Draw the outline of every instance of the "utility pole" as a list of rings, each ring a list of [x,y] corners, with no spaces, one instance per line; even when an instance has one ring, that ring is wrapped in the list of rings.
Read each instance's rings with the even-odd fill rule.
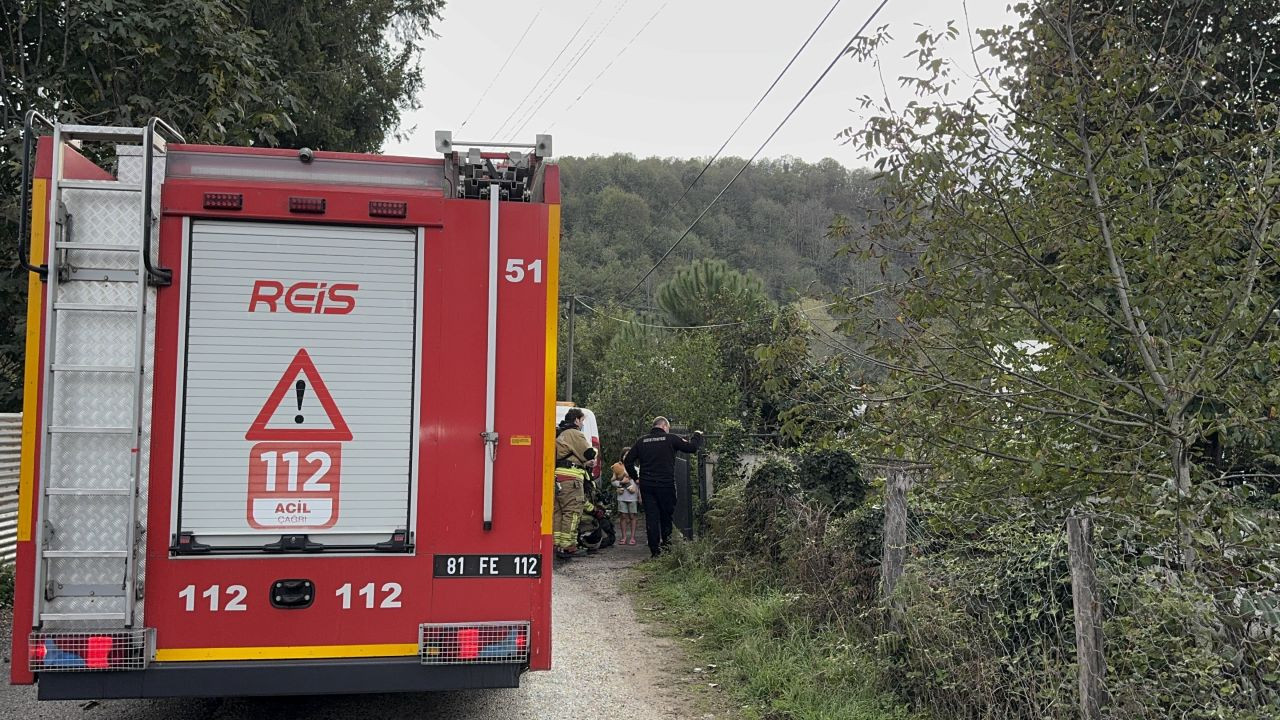
[[[568,352],[564,400],[572,402],[573,398],[574,341],[574,329],[577,299],[577,295],[569,295],[568,343]]]

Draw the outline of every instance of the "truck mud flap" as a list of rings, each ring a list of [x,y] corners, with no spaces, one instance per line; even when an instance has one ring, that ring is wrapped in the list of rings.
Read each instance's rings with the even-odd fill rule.
[[[519,664],[424,666],[415,658],[362,658],[342,660],[254,661],[173,663],[156,663],[141,672],[45,673],[38,677],[38,699],[43,700],[263,696],[412,692],[492,688],[515,688],[527,666]]]

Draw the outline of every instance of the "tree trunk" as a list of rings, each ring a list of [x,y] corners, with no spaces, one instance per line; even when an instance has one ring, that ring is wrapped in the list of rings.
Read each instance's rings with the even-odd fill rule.
[[[1193,545],[1192,530],[1197,521],[1192,514],[1192,509],[1190,465],[1188,457],[1188,442],[1179,436],[1172,441],[1170,451],[1178,502],[1177,514],[1179,537],[1180,560],[1184,569],[1192,569],[1196,560],[1196,553]]]

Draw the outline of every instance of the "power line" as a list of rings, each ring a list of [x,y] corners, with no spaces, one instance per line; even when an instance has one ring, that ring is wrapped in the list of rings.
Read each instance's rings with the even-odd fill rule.
[[[526,115],[523,123],[510,134],[517,137],[533,119],[542,108],[559,89],[582,60],[626,6],[629,4],[630,0],[622,0],[607,21],[599,28],[586,45],[571,58],[567,68],[561,72],[559,78],[555,83],[541,98],[536,107]]]
[[[669,204],[659,213],[659,217],[664,216],[686,198],[690,192],[746,123],[771,93],[842,1],[837,0],[826,13],[761,96],[717,150],[676,200]],[[638,284],[624,295],[623,299],[630,296],[641,283],[656,269],[656,265],[645,274]],[[645,245],[653,236],[656,227],[645,239]],[[659,265],[674,247],[667,251],[658,262]]]
[[[609,61],[595,77],[591,80],[566,108],[562,111],[562,115],[568,113],[594,85],[630,47],[658,16],[670,4],[670,0],[666,0],[649,18],[630,39]],[[548,126],[548,131],[554,128],[558,119]]]
[[[541,8],[535,14],[518,40],[513,46],[510,52],[502,64],[488,84],[471,110],[462,123],[459,129],[465,128],[467,124],[472,117],[509,63],[512,58],[527,36],[536,22],[541,13]]]
[[[778,125],[761,144],[753,154],[739,169],[724,187],[700,213],[658,260],[622,298],[629,297],[653,273],[690,233],[697,224],[760,154],[768,144],[785,125],[839,61],[849,50],[870,24],[887,4],[889,0],[882,0],[876,8],[849,41],[841,49],[829,64]]]
[[[557,54],[550,64],[545,68],[542,74],[530,88],[528,93],[515,107],[494,133],[494,137],[499,137],[508,124],[516,115],[519,110],[539,86],[587,24],[603,2],[603,0],[597,0],[596,4]]]

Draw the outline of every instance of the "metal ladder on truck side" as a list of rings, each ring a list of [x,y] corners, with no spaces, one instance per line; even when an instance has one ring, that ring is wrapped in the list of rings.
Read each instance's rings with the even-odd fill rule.
[[[143,128],[46,124],[52,130],[52,170],[47,189],[49,241],[46,266],[27,268],[40,273],[45,281],[42,438],[33,625],[36,629],[135,628],[141,621],[140,593],[145,550],[143,526],[146,508],[145,443],[149,440],[150,360],[154,337],[154,319],[148,317],[148,305],[154,306],[154,287],[170,284],[171,272],[155,266],[152,239],[156,218],[153,189],[161,179],[153,170],[163,161],[164,139],[157,137],[157,127],[179,143],[182,136],[157,118]],[[78,142],[117,143],[117,174],[113,179],[85,180],[64,177],[72,144]],[[24,140],[25,174],[30,175],[35,113],[28,114]],[[24,220],[31,179],[24,178]]]

